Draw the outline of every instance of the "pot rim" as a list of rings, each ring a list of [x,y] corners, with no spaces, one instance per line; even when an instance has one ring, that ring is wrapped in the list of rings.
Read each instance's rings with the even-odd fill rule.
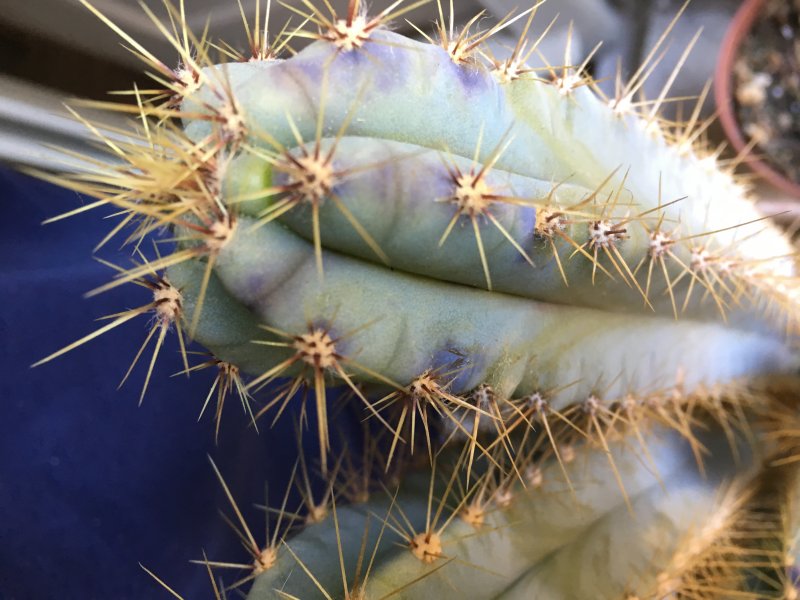
[[[719,53],[714,80],[715,101],[720,122],[726,136],[737,153],[741,155],[747,148],[748,144],[736,118],[732,94],[733,82],[733,66],[742,42],[751,29],[763,6],[769,0],[745,0],[735,14],[725,36]],[[772,167],[766,161],[749,153],[742,162],[768,182],[797,198],[800,198],[800,183],[794,182]]]

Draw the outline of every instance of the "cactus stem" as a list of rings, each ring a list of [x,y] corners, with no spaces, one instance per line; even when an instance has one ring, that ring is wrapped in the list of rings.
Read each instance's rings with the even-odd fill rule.
[[[463,506],[459,513],[459,518],[464,522],[470,525],[474,530],[479,531],[486,523],[486,519],[492,509],[490,500],[492,495],[489,490],[489,486],[491,482],[492,468],[485,472],[470,490],[466,490],[462,482],[458,481],[458,486],[462,501]]]
[[[434,508],[434,489],[437,478],[436,463],[431,468],[424,528],[419,529],[414,526],[399,504],[396,507],[399,518],[389,513],[387,525],[404,540],[407,545],[408,549],[415,558],[426,564],[432,564],[443,558],[450,558],[444,555],[442,535],[446,528],[456,519],[466,503],[466,495],[450,513],[446,518],[442,519],[445,509],[451,509],[448,505],[451,495],[457,491],[455,484],[459,474],[458,468],[453,470],[441,495],[436,501]],[[464,461],[464,453],[462,453],[459,462]]]
[[[602,42],[598,43],[587,55],[583,62],[578,67],[572,66],[572,48],[573,24],[571,21],[568,28],[564,56],[564,62],[559,75],[558,71],[558,67],[548,66],[550,73],[553,86],[557,89],[559,94],[563,96],[570,96],[579,88],[584,86],[593,85],[597,83],[586,71],[588,65],[602,44]]]
[[[574,497],[574,490],[563,459],[559,450],[559,445],[556,441],[548,416],[552,414],[561,422],[571,427],[576,427],[569,419],[551,407],[547,397],[569,387],[570,384],[552,392],[535,392],[521,399],[522,408],[514,407],[519,418],[508,426],[509,434],[515,430],[518,426],[524,423],[529,426],[525,429],[524,439],[521,445],[524,446],[530,431],[534,430],[534,423],[541,423],[546,434],[546,439],[555,457],[567,485]],[[535,444],[529,453],[527,461],[538,451],[538,444]]]
[[[392,391],[372,404],[379,411],[388,410],[396,404],[400,405],[397,425],[393,431],[394,437],[386,461],[386,470],[391,466],[398,440],[402,439],[401,432],[408,428],[408,441],[410,452],[413,456],[416,438],[416,423],[418,417],[424,431],[426,445],[431,463],[433,462],[433,445],[431,439],[429,422],[431,415],[429,411],[433,411],[438,417],[443,417],[458,428],[461,424],[460,419],[449,405],[469,410],[476,410],[476,407],[448,391],[454,375],[463,368],[459,366],[443,373],[441,369],[428,369],[414,379],[404,389]],[[451,381],[441,382],[449,377]]]
[[[647,262],[647,274],[644,291],[645,300],[650,297],[650,293],[654,267],[658,265],[663,276],[666,287],[666,292],[669,296],[675,319],[679,318],[676,300],[673,288],[674,284],[670,276],[666,263],[667,257],[677,262],[682,266],[684,265],[672,250],[677,242],[675,235],[678,229],[677,225],[671,232],[664,231],[663,226],[666,215],[662,208],[680,200],[672,201],[666,205],[662,205],[662,182],[659,178],[658,195],[658,219],[654,226],[650,226],[643,220],[641,224],[648,233],[650,240],[647,252],[633,270],[632,274],[635,278],[643,265]]]
[[[218,123],[218,136],[221,149],[226,146],[236,146],[244,140],[246,133],[246,125],[239,106],[235,99],[235,97],[231,94],[226,101],[222,103],[215,109],[213,118]]]
[[[551,248],[553,257],[565,286],[569,287],[569,284],[560,256],[555,240],[556,236],[574,245],[576,243],[563,231],[567,228],[567,223],[563,212],[556,209],[549,205],[536,208],[536,218],[535,231],[537,236],[547,241]]]
[[[473,391],[472,398],[477,409],[473,413],[473,421],[470,427],[473,433],[469,445],[469,461],[466,472],[466,478],[469,482],[475,450],[478,446],[477,441],[477,434],[481,429],[481,418],[488,418],[495,438],[482,453],[486,454],[498,445],[511,461],[517,475],[521,478],[513,457],[515,453],[509,440],[511,432],[508,426],[504,408],[509,407],[513,410],[515,406],[508,399],[501,397],[488,384],[482,384]]]
[[[285,348],[295,351],[292,356],[269,369],[254,379],[247,385],[247,389],[260,389],[282,376],[295,364],[300,363],[301,371],[294,379],[289,392],[280,394],[255,416],[257,418],[281,399],[283,400],[278,417],[301,384],[309,379],[308,369],[314,372],[310,377],[314,385],[322,468],[322,472],[327,474],[327,453],[330,446],[327,412],[327,400],[325,376],[329,373],[342,380],[359,399],[372,415],[391,431],[395,430],[379,413],[374,406],[364,395],[344,369],[345,364],[364,372],[378,380],[397,389],[402,389],[399,385],[379,374],[355,362],[338,351],[337,344],[356,333],[352,331],[342,336],[333,338],[329,327],[318,327],[309,323],[307,333],[292,335],[262,324],[263,329],[285,340],[279,341],[255,340],[254,344]]]
[[[715,121],[714,117],[709,117],[701,121],[700,117],[702,110],[711,88],[712,81],[710,79],[706,84],[697,98],[694,108],[688,120],[684,122],[680,122],[680,118],[676,124],[673,142],[681,155],[686,156],[693,152],[702,153],[701,142],[700,138]]]
[[[267,224],[301,204],[310,204],[312,208],[313,238],[316,259],[319,275],[323,274],[321,233],[319,219],[319,209],[328,198],[337,208],[363,240],[381,261],[388,265],[388,257],[375,240],[335,193],[335,185],[365,170],[379,168],[381,164],[363,166],[356,169],[337,170],[334,162],[336,151],[355,113],[361,93],[359,93],[330,146],[324,150],[322,146],[324,117],[325,113],[324,101],[320,102],[314,143],[305,142],[293,119],[287,114],[287,121],[298,146],[291,151],[266,133],[261,135],[281,154],[278,159],[253,148],[249,150],[265,160],[288,179],[284,184],[258,190],[258,197],[280,194],[281,198],[258,214],[258,220],[252,227],[256,228]],[[327,70],[323,80],[321,98],[326,98],[327,80]]]
[[[388,519],[382,519],[382,525],[379,533],[374,542],[371,553],[367,556],[369,540],[371,514],[367,514],[364,520],[363,533],[356,560],[355,571],[350,578],[347,572],[345,552],[336,505],[333,501],[332,514],[341,578],[344,593],[343,600],[367,600],[366,587],[380,547],[387,525]],[[285,543],[286,549],[319,591],[328,600],[333,598],[305,563],[292,549],[289,544]],[[285,593],[280,590],[276,590],[282,598],[293,600],[301,600],[296,597]],[[391,512],[394,501],[388,510]],[[390,596],[394,594],[401,590],[395,590]],[[364,564],[368,557],[366,568]]]
[[[583,243],[582,248],[588,247],[592,252],[592,284],[596,284],[596,274],[599,263],[599,252],[603,251],[616,270],[626,283],[630,280],[636,283],[635,277],[628,277],[627,271],[629,271],[627,264],[617,248],[617,244],[627,238],[627,228],[621,223],[615,223],[605,220],[592,221],[588,226],[589,236],[587,242]],[[624,271],[620,264],[625,266]],[[577,254],[577,249],[573,254]]]
[[[484,525],[486,516],[485,505],[477,501],[472,501],[461,512],[460,517],[463,521],[471,525],[474,529],[478,530]]]
[[[535,266],[531,258],[491,211],[491,205],[496,202],[511,202],[522,200],[501,195],[491,188],[486,181],[487,176],[511,141],[507,140],[510,128],[484,163],[478,169],[482,136],[482,130],[479,134],[472,163],[468,171],[464,171],[454,162],[445,165],[454,188],[452,195],[436,201],[450,203],[455,205],[456,210],[439,241],[439,248],[446,241],[460,217],[468,217],[472,224],[488,290],[492,290],[491,278],[479,226],[479,218],[482,217],[493,224],[522,257],[533,267]]]
[[[641,213],[634,218],[627,218],[622,221],[615,223],[606,218],[607,212],[613,211],[618,204],[629,174],[627,170],[619,186],[617,186],[616,192],[609,192],[609,202],[603,206],[599,220],[591,221],[588,225],[588,240],[573,252],[572,256],[579,253],[587,255],[585,248],[589,248],[592,252],[592,282],[594,286],[596,279],[596,272],[599,265],[598,257],[600,250],[604,253],[621,277],[628,285],[632,283],[643,297],[647,306],[652,307],[648,298],[619,249],[618,244],[629,237],[627,224],[639,219],[656,210],[661,210],[661,206]],[[604,270],[606,274],[610,275],[607,270]]]
[[[646,101],[635,102],[632,100],[645,84],[665,55],[665,52],[659,52],[669,38],[670,34],[692,0],[685,0],[681,7],[653,45],[637,69],[623,86],[619,68],[616,77],[614,98],[605,98],[614,114],[619,117],[634,113],[639,114],[640,109],[653,103]],[[595,88],[601,95],[603,91]]]
[[[442,543],[441,537],[435,532],[429,531],[416,534],[409,542],[409,544],[412,554],[419,560],[428,564],[432,564],[443,556]]]
[[[473,529],[477,531],[481,530],[486,523],[486,519],[493,513],[509,505],[514,498],[511,489],[513,482],[520,475],[510,472],[506,474],[491,464],[470,489],[461,490],[462,500],[459,515],[461,520],[471,525]],[[518,472],[518,465],[514,459],[513,470]],[[459,482],[459,487],[463,487]]]
[[[223,48],[224,53],[232,59],[242,62],[269,62],[277,59],[286,47],[292,36],[285,34],[289,24],[288,22],[276,37],[277,43],[271,44],[269,38],[269,28],[272,0],[266,0],[263,24],[261,22],[261,0],[256,0],[253,27],[249,25],[241,0],[237,1],[251,56],[245,56],[229,45]]]
[[[315,500],[304,452],[301,445],[300,436],[298,431],[298,447],[301,482],[296,484],[301,495],[305,513],[305,518],[297,513],[296,518],[301,519],[305,525],[323,522],[329,516],[334,500],[334,493],[332,485],[327,486],[319,501]],[[340,457],[329,474],[325,472],[326,464],[322,463],[323,474],[328,476],[331,481],[335,481],[340,469],[343,457]]]
[[[683,311],[688,306],[697,282],[705,289],[704,295],[709,296],[713,299],[719,310],[721,317],[726,320],[729,304],[724,299],[720,291],[730,297],[735,297],[732,291],[721,276],[722,272],[717,272],[716,267],[721,265],[725,268],[720,259],[720,255],[709,250],[707,246],[692,244],[690,248],[690,254],[689,269],[682,274],[692,275],[687,289],[683,305]],[[680,282],[680,276],[674,282]]]
[[[216,220],[204,227],[199,227],[190,223],[186,226],[199,232],[203,237],[201,252],[208,255],[189,329],[189,337],[194,338],[199,322],[208,286],[218,253],[223,249],[234,235],[236,228],[236,220],[231,214],[226,213],[221,220]]]
[[[140,241],[148,234],[170,225],[177,224],[179,219],[188,213],[219,233],[221,226],[213,223],[228,219],[227,211],[219,198],[219,180],[227,165],[227,158],[206,154],[201,147],[181,137],[162,131],[152,131],[148,125],[145,110],[140,106],[127,107],[140,117],[145,125],[143,132],[122,132],[132,141],[121,142],[115,139],[114,132],[101,131],[71,108],[72,114],[95,134],[98,140],[124,162],[114,169],[92,164],[92,175],[100,185],[93,190],[86,183],[86,173],[57,176],[33,172],[35,176],[89,196],[103,199],[51,218],[47,222],[57,221],[90,210],[109,205],[119,208],[124,217],[95,248],[96,251],[130,224],[138,223],[138,228],[125,241]],[[130,190],[139,188],[143,194],[135,197],[121,190]],[[84,103],[90,106],[106,106],[102,103]],[[211,231],[206,231],[208,239],[215,237]],[[102,194],[101,189],[108,191],[108,195]],[[209,244],[220,244],[212,239]]]
[[[459,65],[474,65],[476,61],[475,54],[480,51],[480,46],[492,37],[518,20],[535,11],[537,4],[513,17],[513,11],[507,14],[488,30],[470,33],[470,29],[484,16],[485,11],[481,11],[473,17],[456,33],[455,28],[455,13],[453,0],[449,0],[449,18],[445,19],[442,0],[437,0],[439,16],[435,26],[438,41],[427,34],[412,23],[408,23],[432,45],[440,46],[447,52],[454,64]]]
[[[593,273],[592,278],[593,284],[597,268],[606,274],[610,279],[615,280],[614,276],[598,261],[597,253],[591,254],[585,250],[588,243],[580,244],[566,233],[567,226],[583,220],[584,215],[579,209],[590,204],[596,205],[598,196],[620,169],[616,168],[595,188],[593,192],[580,201],[569,207],[563,209],[553,204],[553,198],[559,187],[566,182],[560,182],[553,186],[544,204],[536,207],[536,216],[535,231],[538,236],[547,240],[551,246],[556,263],[565,285],[569,285],[555,241],[556,236],[573,246],[574,250],[570,257],[580,254],[592,262]],[[620,184],[617,192],[615,204],[624,185]],[[601,216],[605,214],[609,204],[603,204]],[[588,213],[584,216],[592,217],[594,213]],[[567,215],[573,215],[574,219],[567,219]]]
[[[332,505],[331,510],[336,549],[339,565],[338,574],[328,577],[315,575],[311,568],[291,546],[289,542],[282,542],[294,561],[310,580],[313,587],[327,600],[339,597],[345,600],[387,600],[400,594],[412,586],[429,577],[452,562],[454,558],[438,561],[434,559],[429,561],[439,563],[419,575],[399,585],[393,585],[391,590],[378,596],[368,593],[368,585],[372,574],[380,560],[380,553],[385,551],[382,542],[387,529],[398,531],[392,523],[394,519],[392,512],[397,508],[396,494],[390,496],[390,501],[384,517],[377,516],[372,511],[363,515],[364,525],[359,527],[362,533],[357,555],[352,555],[350,549],[354,547],[353,539],[343,535],[351,530],[344,530],[335,501]],[[301,597],[289,593],[281,589],[272,589],[278,596],[287,600],[305,600],[306,596]],[[370,534],[371,521],[376,517],[382,524],[376,537]],[[336,578],[340,579],[342,592],[341,596],[335,592],[333,586]],[[431,533],[431,542],[438,540],[441,544],[441,536],[437,533]],[[435,550],[423,539],[425,534],[421,534],[420,545],[424,544],[431,550]],[[353,515],[347,514],[348,521],[353,521]],[[423,554],[423,561],[432,555]],[[441,553],[441,545],[437,549]],[[403,519],[408,521],[404,514]]]
[[[626,429],[632,434],[643,454],[644,459],[650,467],[651,471],[657,479],[662,488],[665,489],[665,485],[660,473],[658,466],[646,441],[642,426],[645,419],[643,415],[643,411],[639,408],[640,404],[630,393],[622,402],[622,413],[626,423]],[[689,439],[690,445],[693,440]]]
[[[204,74],[202,67],[212,64],[204,50],[206,43],[205,34],[199,41],[189,29],[186,21],[183,0],[180,3],[180,12],[176,16],[174,7],[168,3],[164,3],[170,14],[173,27],[172,33],[162,24],[149,7],[143,6],[143,10],[166,39],[176,50],[180,58],[178,66],[174,69],[167,66],[122,29],[97,9],[87,0],[81,0],[82,4],[129,44],[147,66],[156,70],[157,73],[150,76],[164,88],[147,92],[153,102],[164,101],[165,108],[177,108],[184,99],[193,94],[202,86],[209,83]],[[176,23],[180,25],[180,31],[177,30]],[[199,55],[199,61],[194,57]]]
[[[257,541],[214,462],[212,466],[235,516],[223,516],[249,554],[240,562],[198,560],[210,574],[216,598],[257,578],[252,597],[391,598],[450,563],[450,570],[426,581],[428,596],[463,589],[468,597],[520,597],[540,587],[544,597],[557,595],[554,587],[607,589],[630,597],[727,595],[764,571],[776,587],[790,548],[770,536],[789,501],[764,482],[798,459],[796,403],[772,375],[797,371],[797,349],[776,330],[773,313],[798,328],[796,265],[789,238],[760,221],[733,169],[702,141],[710,123],[699,116],[711,88],[703,88],[686,121],[659,116],[668,96],[698,37],[685,48],[655,99],[637,99],[663,57],[670,26],[625,86],[618,71],[614,99],[603,97],[589,71],[596,46],[584,60],[575,60],[570,24],[563,63],[535,70],[525,65],[541,40],[527,41],[539,3],[484,30],[480,13],[457,30],[454,0],[438,0],[438,22],[425,44],[388,31],[388,22],[425,1],[388,0],[389,7],[370,18],[362,0],[350,0],[338,15],[330,0],[303,0],[293,10],[304,22],[268,37],[269,0],[262,30],[259,0],[252,30],[238,1],[250,50],[217,49],[242,64],[214,65],[207,52],[216,45],[191,34],[181,5],[167,5],[169,21],[143,10],[178,54],[178,66],[169,68],[83,0],[150,67],[158,90],[131,90],[136,106],[114,109],[135,116],[133,140],[83,121],[122,164],[91,164],[87,172],[56,181],[113,208],[119,223],[99,244],[121,234],[140,258],[90,295],[132,282],[153,292],[151,303],[107,317],[107,325],[37,363],[46,362],[144,313],[153,321],[122,383],[152,348],[141,403],[167,332],[176,325],[186,373],[216,366],[217,373],[200,411],[201,418],[215,394],[215,440],[227,396],[235,392],[253,423],[271,409],[274,421],[297,408],[298,456],[279,511],[276,528]],[[334,441],[336,410],[353,406],[382,424],[362,422],[364,457]],[[428,459],[431,478],[405,480],[411,490],[387,499],[369,497],[379,481],[391,481]],[[489,37],[527,18],[511,57],[498,61],[483,46]],[[144,259],[141,243],[170,229],[174,254]],[[215,353],[190,369],[183,332]],[[280,379],[288,381],[253,415],[250,394]],[[319,442],[319,463],[310,464],[301,450],[303,427]],[[296,36],[318,40],[287,61],[278,58]],[[213,581],[217,569],[240,569],[234,586],[220,590]],[[720,509],[682,540],[693,519],[716,502]],[[720,498],[713,491],[727,475],[742,473]],[[642,535],[648,515],[658,520],[658,536]],[[652,164],[664,166],[665,204]],[[690,466],[692,454],[702,474],[707,459],[710,478],[701,481]],[[377,541],[368,519],[385,514]],[[398,548],[380,540],[387,529],[400,537]],[[340,499],[371,504],[335,510]],[[341,383],[344,390],[339,405],[328,389]],[[311,485],[318,464],[327,487]],[[721,460],[716,447],[728,443],[732,453]],[[436,451],[454,441],[460,446],[450,454]],[[443,456],[456,466],[442,477]],[[568,491],[581,510],[563,504]],[[306,527],[288,546],[284,536]],[[781,397],[786,415],[770,408]],[[575,578],[575,555],[583,566]]]
[[[624,482],[610,449],[607,438],[607,433],[613,430],[614,422],[618,417],[617,413],[605,408],[596,394],[590,394],[580,408],[587,414],[590,425],[587,429],[587,437],[590,441],[594,440],[599,441],[601,447],[609,460],[609,465],[620,489],[624,501],[629,511],[633,516],[634,510],[630,498],[625,488]]]
[[[223,514],[223,519],[240,540],[251,558],[251,562],[246,564],[233,562],[209,561],[205,554],[202,561],[197,560],[191,561],[196,564],[204,564],[210,570],[214,568],[244,570],[251,571],[248,575],[229,586],[227,589],[235,589],[251,581],[274,566],[278,558],[280,548],[284,538],[294,522],[298,517],[286,511],[286,506],[297,469],[297,464],[292,473],[292,477],[284,495],[280,509],[275,511],[279,514],[274,528],[270,534],[268,518],[267,538],[266,545],[260,546],[256,541],[234,498],[232,493],[215,463],[209,455],[209,461],[235,515],[237,524]]]
[[[327,41],[336,47],[337,53],[341,52],[346,53],[359,50],[367,43],[373,40],[372,33],[387,26],[393,20],[417,8],[431,0],[419,0],[402,8],[397,8],[407,0],[396,0],[373,17],[369,16],[361,0],[348,0],[346,15],[340,17],[329,3],[324,2],[331,16],[326,14],[309,0],[300,0],[310,12],[306,13],[299,9],[288,5],[286,7],[316,25],[318,29],[316,33],[297,30],[294,35],[311,39]]]
[[[736,585],[739,567],[746,565],[754,569],[759,565],[752,560],[761,558],[757,549],[748,550],[743,546],[765,535],[763,530],[771,524],[751,522],[749,501],[753,500],[754,489],[741,489],[737,486],[730,486],[720,496],[711,518],[689,532],[683,543],[679,545],[668,566],[657,576],[658,596],[676,595],[691,597],[701,596],[705,593],[724,593],[729,585]]]
[[[197,214],[198,219],[206,222],[200,225],[190,222],[176,222],[176,224],[189,230],[193,230],[196,234],[178,238],[172,241],[194,243],[192,247],[184,248],[164,257],[159,256],[151,261],[146,260],[141,264],[127,270],[117,268],[118,273],[111,281],[88,292],[87,298],[131,282],[140,283],[153,275],[158,271],[189,261],[203,257],[207,259],[189,331],[190,338],[194,336],[198,324],[211,274],[218,254],[232,238],[236,230],[236,219],[223,208],[220,208],[220,215],[210,218],[205,215]],[[157,348],[161,345],[169,324],[165,324],[158,339]],[[155,298],[156,302],[161,305],[165,302],[164,298]],[[177,321],[181,312],[171,321]],[[184,365],[188,372],[188,364],[185,360]]]
[[[492,66],[492,71],[501,83],[506,84],[521,78],[537,71],[537,69],[527,67],[526,63],[555,23],[557,18],[552,19],[535,41],[528,48],[528,34],[538,9],[546,0],[540,0],[531,9],[524,27],[510,56],[502,60],[498,60],[484,52],[485,56]]]

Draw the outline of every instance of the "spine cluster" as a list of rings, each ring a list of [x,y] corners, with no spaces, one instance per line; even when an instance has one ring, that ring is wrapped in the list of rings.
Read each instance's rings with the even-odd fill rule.
[[[118,223],[100,245],[121,238],[132,250],[132,267],[112,266],[113,278],[93,294],[131,283],[149,289],[151,302],[111,316],[108,324],[40,361],[47,362],[141,315],[151,319],[151,328],[125,376],[147,361],[143,398],[168,333],[178,336],[186,373],[213,367],[218,372],[200,413],[214,400],[217,432],[227,397],[234,394],[264,436],[279,417],[300,414],[299,437],[311,428],[319,451],[312,461],[301,452],[267,539],[255,537],[215,465],[235,516],[230,522],[250,556],[243,563],[202,558],[217,597],[252,582],[251,598],[375,600],[388,597],[531,598],[637,598],[796,597],[789,563],[795,502],[793,391],[797,390],[798,279],[795,252],[788,238],[752,206],[745,186],[705,139],[704,90],[684,123],[669,122],[658,115],[670,88],[654,99],[642,98],[642,86],[664,47],[663,36],[630,81],[605,94],[588,72],[589,57],[580,65],[528,66],[540,40],[529,36],[539,4],[482,29],[482,14],[457,28],[440,3],[435,32],[413,39],[391,30],[390,23],[424,3],[397,1],[372,14],[357,0],[343,14],[305,0],[290,8],[301,21],[271,36],[259,2],[245,53],[194,34],[187,28],[183,4],[168,7],[170,27],[144,8],[179,54],[177,67],[168,66],[89,4],[81,0],[132,47],[153,74],[157,89],[131,91],[132,103],[101,105],[136,117],[125,142],[87,123],[117,160],[79,174],[41,175],[95,200],[77,211],[111,207]],[[335,415],[342,405],[357,409],[365,422],[361,453],[335,439]],[[517,21],[524,31],[507,57],[487,49],[487,40]],[[189,343],[200,343],[212,355],[192,365]],[[224,588],[215,577],[229,568],[241,574]],[[325,487],[313,485],[318,469]]]

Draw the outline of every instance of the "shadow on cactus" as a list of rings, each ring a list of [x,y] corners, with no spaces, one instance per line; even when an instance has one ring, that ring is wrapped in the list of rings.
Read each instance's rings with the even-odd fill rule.
[[[97,200],[85,208],[111,207],[119,221],[106,240],[120,236],[134,251],[134,267],[119,267],[103,290],[132,283],[151,290],[152,302],[109,317],[108,324],[41,361],[45,362],[143,314],[153,325],[130,369],[151,352],[142,396],[166,334],[178,333],[187,373],[206,367],[220,370],[202,410],[214,400],[218,427],[226,398],[233,393],[262,431],[296,406],[319,443],[319,457],[301,457],[269,538],[254,536],[216,467],[235,516],[229,520],[250,555],[245,561],[203,557],[217,597],[253,584],[247,598],[478,598],[794,598],[798,361],[796,342],[800,320],[796,251],[787,236],[754,208],[746,187],[703,140],[702,92],[688,122],[676,123],[658,117],[670,89],[651,101],[639,93],[666,40],[664,36],[629,82],[607,96],[582,65],[553,65],[539,70],[527,64],[537,47],[527,38],[538,4],[487,29],[478,16],[459,29],[440,3],[435,33],[418,41],[392,31],[390,24],[421,3],[394,2],[382,11],[351,0],[345,13],[304,0],[292,9],[300,21],[270,36],[259,6],[246,54],[195,36],[185,25],[183,5],[169,8],[171,28],[149,14],[181,56],[178,68],[169,68],[85,1],[144,61],[160,89],[132,91],[133,104],[101,106],[135,115],[129,141],[120,142],[94,129],[120,162],[50,179]],[[334,387],[344,387],[343,401],[362,410],[366,437],[360,457],[331,445]],[[524,33],[505,58],[485,46],[490,37],[517,20]],[[191,339],[213,354],[197,364],[186,346]],[[316,459],[325,483],[322,495],[309,482]],[[156,255],[144,255],[149,238],[159,239]],[[293,489],[304,498],[299,508],[287,502]]]

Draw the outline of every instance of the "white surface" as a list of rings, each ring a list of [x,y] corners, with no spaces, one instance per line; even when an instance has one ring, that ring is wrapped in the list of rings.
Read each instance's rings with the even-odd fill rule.
[[[86,127],[75,119],[64,106],[60,92],[6,77],[0,76],[0,160],[12,163],[49,169],[72,169],[85,168],[85,163],[65,156],[64,151],[75,152],[102,160],[110,160],[108,154],[97,148],[96,139]],[[99,115],[94,111],[80,110],[81,114],[111,127],[125,128],[125,121],[115,115]],[[119,135],[107,132],[109,136],[119,139]]]

